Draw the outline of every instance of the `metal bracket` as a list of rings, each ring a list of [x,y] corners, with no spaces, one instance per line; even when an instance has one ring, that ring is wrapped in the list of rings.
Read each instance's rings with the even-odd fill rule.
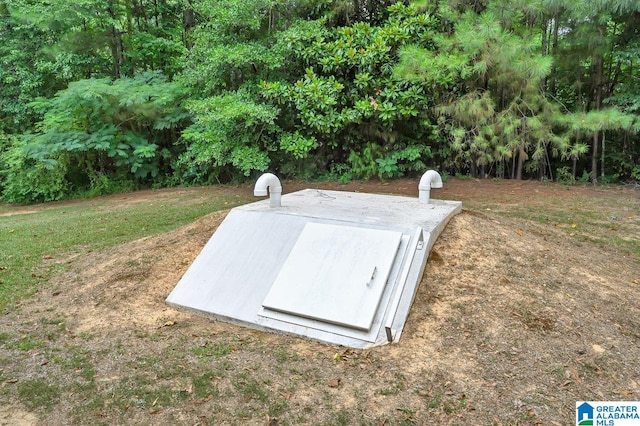
[[[392,330],[388,325],[385,329],[387,340],[390,343],[394,342],[393,341],[393,337]]]

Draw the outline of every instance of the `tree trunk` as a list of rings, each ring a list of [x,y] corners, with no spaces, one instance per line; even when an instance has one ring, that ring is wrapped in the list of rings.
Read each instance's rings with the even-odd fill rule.
[[[594,184],[598,182],[597,174],[598,158],[598,132],[594,132],[593,136],[592,149],[592,160],[591,171],[592,175],[591,177]]]
[[[605,135],[606,133],[603,129],[602,134],[601,161],[600,176],[603,177],[605,176]]]
[[[601,110],[602,105],[603,87],[603,71],[604,61],[601,53],[594,56],[595,76],[594,86],[595,94],[595,100],[594,109],[598,111]],[[595,132],[593,136],[592,170],[592,179],[593,183],[597,183],[598,179],[597,169],[598,157],[598,132]],[[600,35],[603,36],[603,29],[600,27]]]
[[[112,24],[110,30],[110,38],[109,42],[112,56],[112,70],[113,76],[116,80],[121,77],[121,66],[123,62],[124,54],[123,49],[122,34],[115,25]],[[113,23],[117,20],[115,5],[110,1],[107,10]]]
[[[524,163],[526,155],[525,147],[524,142],[521,144],[519,148],[517,165],[516,176],[516,180],[520,180],[522,179],[522,175]]]
[[[548,56],[549,52],[549,26],[551,21],[545,17],[542,24],[541,47],[541,52],[542,56]],[[542,85],[542,89],[543,95],[547,90],[549,82],[549,76],[545,76],[541,84]]]
[[[191,31],[195,24],[195,14],[193,8],[188,8],[183,11],[183,17],[184,39],[185,47],[189,50],[191,50],[193,46],[193,42],[190,35]]]
[[[552,183],[554,180],[554,175],[551,166],[551,162],[550,160],[548,151],[546,145],[545,148],[545,159],[547,166],[548,164],[549,178]],[[544,172],[543,174],[543,181],[544,179]]]
[[[559,32],[559,13],[556,13],[553,18],[554,28],[553,33],[552,54],[555,59],[556,57],[558,48]],[[549,90],[552,95],[556,95],[556,78],[557,70],[556,61],[554,60],[552,69],[551,74],[551,78]]]
[[[526,117],[523,116],[521,119],[521,143],[519,147],[518,158],[518,163],[516,173],[516,180],[522,180],[522,175],[524,164],[526,157],[526,144],[525,146],[526,140],[527,124]]]
[[[120,78],[121,74],[121,61],[122,55],[121,46],[122,46],[120,34],[115,26],[112,26],[111,31],[111,41],[112,65],[112,69],[113,77],[116,79]]]
[[[543,20],[542,31],[542,38],[541,36],[542,42],[541,49],[543,57],[548,55],[548,44],[549,46],[548,29],[550,21],[550,20],[545,19]]]
[[[478,173],[477,171],[476,156],[477,155],[473,154],[471,159],[470,172],[470,173],[472,177],[477,178]]]
[[[158,28],[159,28],[159,9],[157,0],[154,0],[154,17],[155,27]]]
[[[140,12],[134,1],[132,8],[126,8],[126,19],[127,25],[126,32],[129,34],[134,34],[135,31],[141,29],[140,24],[140,20],[138,16]],[[132,58],[130,58],[129,63],[129,72],[133,75],[136,73],[136,69],[138,65],[138,62]],[[134,18],[137,24],[134,27]]]

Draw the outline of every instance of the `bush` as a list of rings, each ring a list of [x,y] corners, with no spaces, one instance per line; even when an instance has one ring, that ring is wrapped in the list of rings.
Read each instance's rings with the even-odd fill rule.
[[[576,180],[569,168],[568,166],[564,166],[556,169],[556,182],[563,184],[566,184],[571,185],[576,183]]]
[[[168,171],[161,169],[174,148],[174,130],[181,127],[190,116],[180,105],[184,91],[176,84],[167,82],[163,75],[156,73],[144,73],[131,78],[124,78],[113,81],[109,79],[90,79],[74,82],[51,99],[42,99],[30,105],[42,113],[43,118],[38,124],[38,133],[22,135],[7,151],[2,169],[4,184],[3,197],[4,201],[19,202],[47,201],[71,196],[75,191],[98,194],[111,192],[117,187],[129,188],[142,183],[150,183],[157,176]]]
[[[2,163],[0,163],[0,175],[2,179],[2,200],[11,203],[27,203],[51,201],[63,198],[69,191],[69,185],[65,177],[67,171],[65,162],[56,161],[55,166],[51,163],[38,161],[28,158],[24,151],[25,145],[19,141],[14,141],[2,155]]]

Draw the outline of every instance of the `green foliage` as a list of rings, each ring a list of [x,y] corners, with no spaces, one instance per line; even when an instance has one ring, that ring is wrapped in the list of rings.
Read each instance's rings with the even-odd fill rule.
[[[376,144],[370,143],[365,146],[361,153],[352,150],[348,159],[349,165],[349,174],[350,178],[361,178],[368,179],[376,175],[381,179],[402,177],[408,172],[424,170],[426,166],[421,160],[421,158],[431,158],[430,148],[425,145],[413,145],[402,148],[395,146],[390,152],[385,154]]]
[[[562,170],[569,161],[595,178],[616,176],[621,180],[635,179],[640,162],[640,84],[639,5],[634,1],[557,3],[545,1],[415,2],[333,0],[329,1],[252,0],[74,1],[0,0],[0,133],[6,135],[0,143],[0,184],[4,200],[24,202],[51,200],[75,194],[93,195],[141,186],[240,180],[269,168],[285,176],[333,176],[341,179],[403,176],[430,167],[461,174],[551,178],[551,170]]]
[[[556,181],[559,183],[571,185],[576,183],[576,179],[570,171],[568,166],[563,166],[563,167],[556,169]]]
[[[0,164],[0,175],[2,183],[2,198],[6,201],[16,203],[27,203],[35,201],[54,201],[64,197],[67,189],[67,182],[66,177],[67,165],[64,161],[53,164],[35,160],[25,155],[26,145],[24,141],[15,139],[2,154],[2,160]]]
[[[302,159],[307,158],[312,150],[317,147],[317,140],[313,137],[305,137],[298,132],[294,133],[286,133],[281,136],[280,143],[280,149],[297,159]]]
[[[23,19],[17,8],[24,6],[22,1],[14,1],[4,0],[0,5],[0,130],[9,133],[20,133],[32,128],[37,118],[33,110],[29,107],[29,103],[39,96],[51,96],[66,82],[63,73],[58,74],[54,71],[50,60],[44,51],[43,46],[51,45],[57,36],[53,32],[41,27],[29,20]]]
[[[18,384],[18,392],[21,402],[25,404],[30,409],[44,408],[51,409],[53,405],[57,404],[60,400],[61,392],[58,387],[49,383],[43,379],[29,379],[23,380]]]
[[[38,118],[29,104],[39,96],[49,98],[71,82],[91,78],[131,76],[145,71],[160,70],[166,75],[173,76],[182,66],[182,59],[186,52],[183,36],[182,16],[184,5],[182,1],[172,0],[151,3],[143,1],[133,5],[129,1],[115,0],[107,2],[95,0],[74,1],[72,5],[65,1],[36,2],[25,0],[3,0],[0,4],[0,129],[18,133],[32,129]]]
[[[183,132],[183,139],[187,144],[186,151],[181,156],[178,163],[178,169],[186,180],[205,181],[233,176],[236,170],[248,177],[253,170],[263,171],[267,169],[270,161],[268,151],[276,149],[273,136],[278,130],[275,121],[277,114],[276,108],[254,102],[249,94],[238,92],[230,92],[225,94],[187,103],[187,107],[194,115],[194,123]]]
[[[71,8],[65,1],[31,2],[23,0],[8,0],[10,13],[16,21],[34,26],[49,37],[51,43],[41,52],[47,55],[49,70],[55,73],[63,72],[73,80],[86,78],[97,72],[100,76],[110,75],[116,78],[161,68],[166,75],[173,75],[177,70],[178,62],[185,50],[181,25],[183,6],[180,1],[166,1],[149,4],[132,5],[124,0],[112,0],[108,2],[96,0],[77,0]]]
[[[358,22],[346,27],[323,28],[319,22],[294,25],[281,35],[279,43],[290,52],[290,61],[298,66],[289,69],[301,73],[296,81],[286,79],[263,81],[260,86],[263,96],[281,109],[280,116],[285,135],[282,140],[285,151],[298,159],[305,158],[313,152],[317,168],[321,170],[331,163],[332,173],[341,169],[350,177],[395,177],[423,168],[431,153],[424,141],[431,133],[429,121],[423,122],[417,119],[426,113],[428,106],[427,85],[394,76],[390,64],[397,60],[397,49],[406,43],[429,42],[435,20],[431,16],[412,7],[398,3],[389,8],[389,17],[376,26],[366,22]],[[350,169],[344,169],[340,164],[347,164]]]
[[[348,159],[351,173],[355,176],[367,179],[377,174],[378,170],[378,165],[375,160],[381,156],[379,147],[376,144],[370,143],[365,146],[361,153],[352,150]]]
[[[181,138],[185,148],[176,163],[176,177],[179,182],[199,183],[235,180],[245,178],[255,171],[265,171],[270,165],[274,157],[304,158],[314,141],[291,132],[280,137],[282,130],[278,123],[279,108],[264,103],[258,92],[257,83],[263,78],[283,66],[286,61],[286,45],[278,42],[276,32],[289,26],[291,12],[288,3],[268,0],[250,1],[206,1],[195,2],[196,11],[205,21],[190,34],[195,45],[189,54],[189,59],[178,80],[191,91],[191,99],[185,104],[194,117],[193,124],[184,130]]]
[[[286,58],[279,50],[271,48],[275,41],[272,35],[278,28],[287,26],[287,17],[283,14],[290,14],[286,2],[267,0],[225,0],[219,1],[203,0],[194,3],[195,11],[205,21],[192,30],[190,37],[193,45],[179,79],[186,86],[192,88],[195,98],[199,99],[221,94],[226,90],[234,91],[259,79],[259,75],[281,66]]]
[[[584,169],[582,176],[578,179],[578,183],[582,184],[586,184],[592,181],[592,173],[585,170]]]
[[[581,115],[568,113],[546,96],[542,88],[554,69],[552,57],[538,53],[539,45],[529,32],[518,34],[505,28],[506,22],[497,18],[498,10],[504,19],[504,11],[494,2],[487,10],[479,14],[475,11],[466,11],[457,16],[453,33],[434,37],[434,46],[409,45],[400,50],[400,63],[395,67],[395,75],[417,81],[421,81],[451,89],[450,93],[443,96],[435,109],[441,134],[448,141],[452,156],[447,160],[448,166],[460,170],[470,170],[472,175],[478,175],[478,168],[503,168],[506,161],[511,160],[511,177],[519,178],[526,172],[544,171],[548,157],[562,160],[579,158],[587,152],[588,146],[577,137],[579,133],[591,133],[609,129],[630,128],[631,117],[618,114],[613,108],[606,111],[594,111]]]
[[[167,81],[159,73],[145,73],[132,78],[124,78],[113,81],[106,79],[91,79],[77,81],[51,99],[42,99],[33,103],[34,108],[42,112],[43,118],[38,125],[36,134],[26,134],[13,144],[8,153],[2,173],[5,179],[3,194],[5,200],[11,202],[47,201],[64,197],[88,187],[95,191],[107,187],[105,178],[142,182],[158,176],[163,159],[171,155],[172,145],[166,132],[180,126],[190,115],[179,106],[182,94],[180,87]]]

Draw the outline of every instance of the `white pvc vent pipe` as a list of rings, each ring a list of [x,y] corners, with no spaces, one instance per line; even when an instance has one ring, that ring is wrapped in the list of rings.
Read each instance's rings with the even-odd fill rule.
[[[263,196],[270,195],[270,207],[281,207],[281,199],[282,187],[280,181],[277,176],[271,173],[266,173],[262,175],[257,181],[254,188],[254,196]]]
[[[421,203],[428,204],[430,200],[430,192],[431,188],[443,188],[443,183],[441,177],[439,173],[433,170],[429,170],[424,173],[420,180],[419,185],[419,202]]]

